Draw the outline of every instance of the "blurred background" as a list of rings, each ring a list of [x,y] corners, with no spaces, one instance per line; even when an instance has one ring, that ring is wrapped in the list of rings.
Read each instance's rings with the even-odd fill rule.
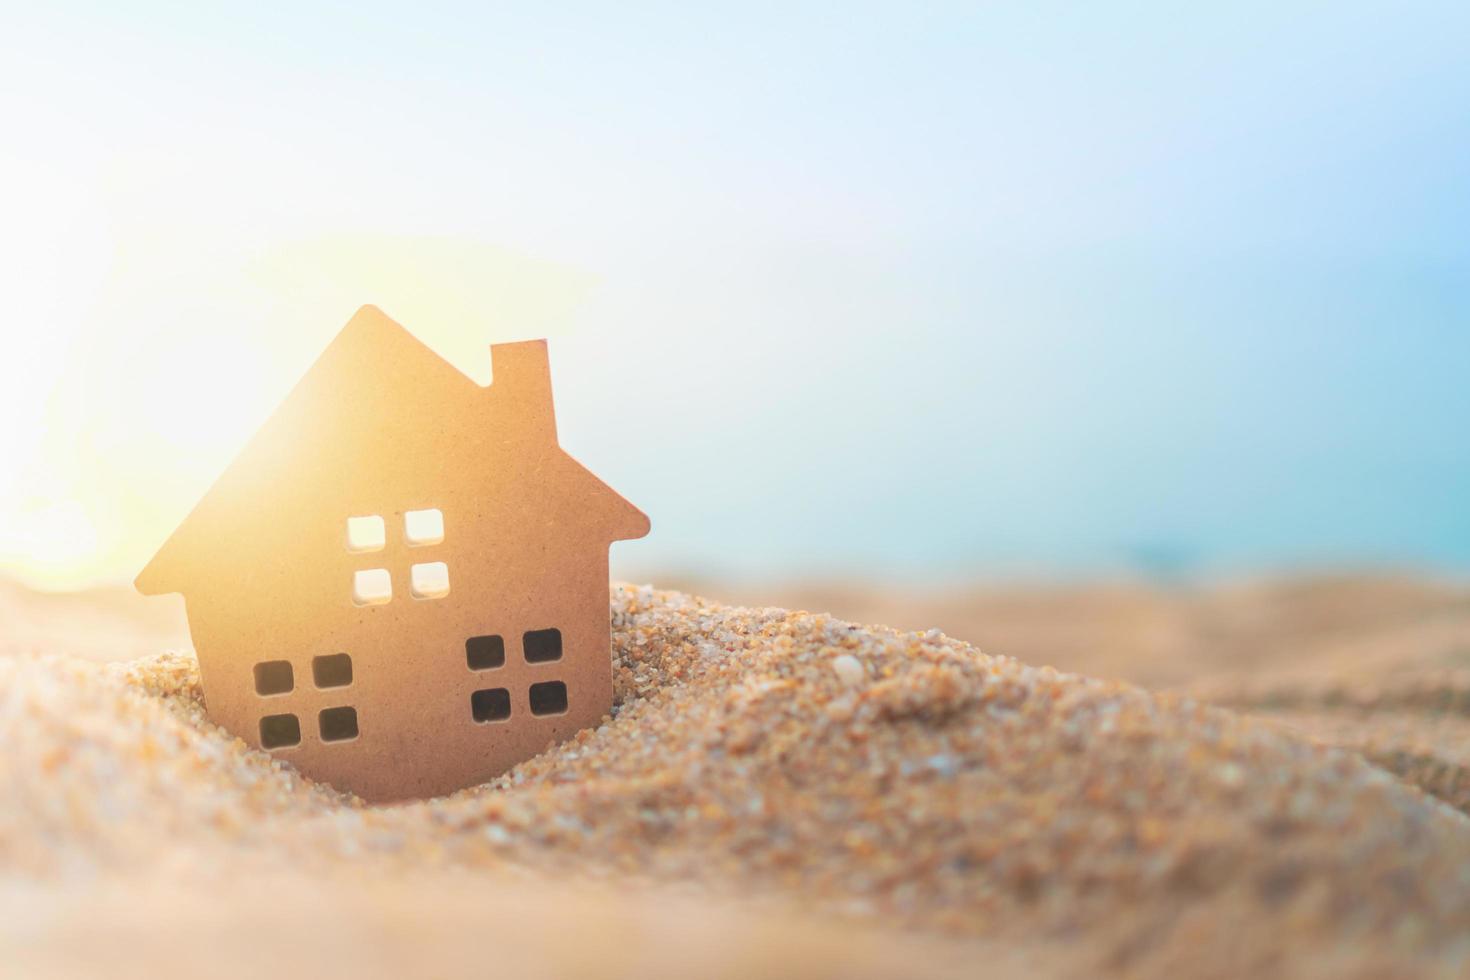
[[[653,535],[613,549],[615,575],[662,581],[854,580],[917,584],[980,578],[1182,578],[1265,571],[1407,568],[1454,574],[1470,569],[1470,57],[1470,6],[1458,3],[1016,4],[741,4],[738,18],[684,4],[430,5],[306,3],[220,6],[143,1],[10,8],[0,40],[0,291],[6,311],[0,373],[0,571],[33,587],[56,591],[127,582],[358,306],[375,302],[472,377],[489,382],[488,343],[549,336],[563,445],[653,517]]]
[[[405,2],[0,0],[0,975],[346,975],[513,975],[937,975],[954,940],[954,975],[1185,975],[1316,970],[1336,978],[1464,971],[1470,758],[1470,1],[1152,2]],[[130,581],[353,313],[374,303],[476,381],[491,382],[489,344],[548,337],[562,446],[652,517],[652,534],[611,549],[615,578],[953,636],[988,652],[1166,693],[1155,698],[985,660],[973,672],[930,645],[660,604],[615,590],[613,654],[617,721],[458,800],[359,810],[208,723],[189,647],[183,599],[138,596]],[[265,656],[298,657],[262,628]]]

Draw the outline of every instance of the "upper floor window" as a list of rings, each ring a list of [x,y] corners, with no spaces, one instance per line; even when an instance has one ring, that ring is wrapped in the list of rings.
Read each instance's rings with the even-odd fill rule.
[[[444,514],[437,508],[406,511],[403,516],[403,541],[410,549],[440,544],[444,539]],[[346,549],[352,553],[380,552],[387,547],[387,523],[381,515],[349,516],[346,521]],[[354,570],[351,597],[357,605],[372,605],[390,602],[393,597],[393,579],[395,574],[385,567]],[[421,562],[411,563],[409,570],[409,594],[418,599],[437,599],[449,593],[449,572],[445,562]]]
[[[382,550],[386,544],[386,528],[384,519],[380,516],[371,515],[347,518],[347,550],[353,552],[366,552]]]
[[[381,568],[360,569],[354,573],[352,593],[353,601],[359,605],[373,605],[387,603],[392,599],[393,592],[391,576],[387,569]]]
[[[404,516],[405,539],[410,546],[417,547],[441,543],[444,539],[444,523],[442,510],[434,509],[407,511]]]

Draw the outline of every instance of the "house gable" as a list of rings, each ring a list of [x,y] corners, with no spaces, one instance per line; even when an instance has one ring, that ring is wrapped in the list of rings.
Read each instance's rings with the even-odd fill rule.
[[[648,519],[557,446],[545,341],[492,346],[494,383],[487,389],[477,385],[373,306],[364,306],[354,316],[138,576],[135,586],[146,595],[189,591],[225,576],[251,574],[274,549],[320,529],[293,525],[291,516],[341,511],[340,519],[371,511],[373,497],[387,494],[401,500],[423,493],[419,506],[433,506],[436,486],[484,476],[484,493],[529,493],[527,508],[534,509],[538,495],[557,494],[580,517],[567,531],[598,547],[648,533]]]

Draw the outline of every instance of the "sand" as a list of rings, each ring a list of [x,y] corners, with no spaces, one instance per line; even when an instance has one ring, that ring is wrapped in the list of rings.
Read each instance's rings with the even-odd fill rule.
[[[519,975],[968,975],[1305,976],[1462,975],[1470,966],[1470,831],[1446,757],[1384,719],[1457,683],[1377,685],[1321,669],[1281,683],[1211,667],[1163,692],[991,656],[935,630],[903,633],[806,613],[727,607],[679,593],[620,586],[613,593],[616,708],[606,723],[542,754],[495,783],[438,800],[375,808],[306,780],[211,725],[203,715],[193,657],[177,653],[112,664],[29,655],[0,659],[0,911],[0,954],[27,973],[175,974],[293,969],[376,974],[513,971]]]

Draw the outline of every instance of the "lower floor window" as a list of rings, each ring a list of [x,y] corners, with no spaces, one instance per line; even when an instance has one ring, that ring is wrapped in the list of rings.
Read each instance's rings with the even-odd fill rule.
[[[568,705],[568,695],[565,683],[558,681],[548,681],[531,685],[530,691],[530,707],[533,715],[545,715],[560,714],[566,712]]]
[[[319,727],[321,738],[325,742],[343,741],[358,737],[358,720],[355,708],[350,706],[324,709],[319,714]]]
[[[293,714],[277,714],[262,717],[259,722],[260,740],[263,748],[272,749],[297,745],[301,740],[299,719]]]
[[[510,691],[505,688],[475,690],[471,697],[472,716],[477,723],[505,720],[511,716]]]

